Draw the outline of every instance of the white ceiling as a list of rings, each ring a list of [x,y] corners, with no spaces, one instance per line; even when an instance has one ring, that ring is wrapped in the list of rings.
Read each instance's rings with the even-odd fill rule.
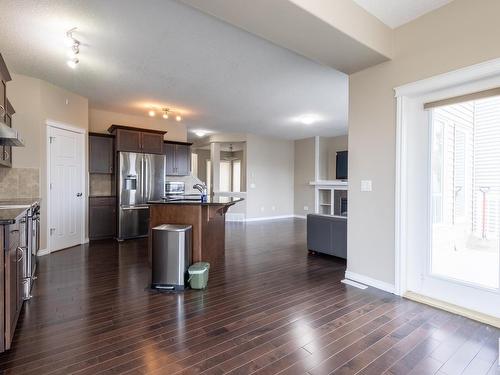
[[[1,51],[11,71],[43,79],[89,98],[91,107],[145,116],[148,104],[166,105],[182,111],[188,128],[230,132],[250,132],[290,139],[296,139],[316,135],[332,136],[346,133],[348,80],[344,74],[316,63],[185,5],[171,0],[150,0],[146,2],[131,0],[51,0],[29,1],[1,0],[0,5],[0,23]],[[65,30],[75,26],[79,28],[75,35],[82,41],[79,67],[74,71],[66,66],[64,39]],[[297,123],[297,117],[309,113],[317,115],[320,121],[312,125]]]
[[[376,17],[388,26],[392,28],[396,28],[417,18],[449,3],[454,0],[352,0]]]

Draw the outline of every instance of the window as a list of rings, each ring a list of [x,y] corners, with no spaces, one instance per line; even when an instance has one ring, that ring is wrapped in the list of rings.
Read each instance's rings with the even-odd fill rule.
[[[500,218],[500,96],[439,107],[432,110],[432,228],[431,273],[449,278],[492,288],[499,288]]]
[[[191,155],[191,170],[192,174],[194,177],[198,177],[198,154],[194,153],[193,153]]]
[[[229,161],[221,160],[220,163],[220,172],[219,187],[219,191],[224,192],[230,192],[231,190],[231,162]]]
[[[210,195],[212,191],[212,186],[211,179],[212,173],[211,164],[211,160],[206,160],[206,181],[207,191],[208,195]]]
[[[241,190],[240,183],[241,185],[241,161],[239,160],[234,160],[232,163],[232,191],[235,192],[240,192]]]

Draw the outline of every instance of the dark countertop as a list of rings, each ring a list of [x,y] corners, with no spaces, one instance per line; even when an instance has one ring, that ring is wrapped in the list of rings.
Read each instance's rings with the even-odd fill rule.
[[[207,201],[203,202],[200,200],[165,200],[149,201],[148,204],[169,204],[200,205],[204,206],[215,205],[232,205],[239,202],[244,200],[243,198],[233,197],[207,197]]]
[[[0,225],[7,225],[15,223],[17,219],[21,216],[33,205],[40,202],[40,198],[17,198],[19,199],[0,200],[0,206],[15,206],[11,208],[0,208]],[[15,207],[17,206],[26,206],[24,207]]]
[[[28,205],[30,206],[36,203],[40,203],[40,198],[17,198],[13,199],[4,199],[0,200],[0,206],[9,205]]]

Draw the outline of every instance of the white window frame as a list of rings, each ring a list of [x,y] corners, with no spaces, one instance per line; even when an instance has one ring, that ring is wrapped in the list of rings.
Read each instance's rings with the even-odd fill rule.
[[[452,97],[494,88],[500,86],[500,59],[495,59],[401,86],[395,88],[396,106],[396,139],[395,204],[395,294],[404,295],[407,291],[407,272],[406,268],[408,247],[407,240],[407,210],[408,198],[406,193],[408,187],[406,165],[408,161],[408,141],[407,136],[410,119],[406,103],[418,98],[425,98],[426,102]]]

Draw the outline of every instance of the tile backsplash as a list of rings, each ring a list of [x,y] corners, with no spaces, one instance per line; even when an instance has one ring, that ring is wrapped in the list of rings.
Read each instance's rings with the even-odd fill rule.
[[[40,173],[38,168],[0,168],[0,199],[32,198],[40,198]]]
[[[114,195],[115,189],[114,187],[115,183],[114,175],[106,174],[90,174],[89,183],[89,190],[90,196],[107,196]]]

